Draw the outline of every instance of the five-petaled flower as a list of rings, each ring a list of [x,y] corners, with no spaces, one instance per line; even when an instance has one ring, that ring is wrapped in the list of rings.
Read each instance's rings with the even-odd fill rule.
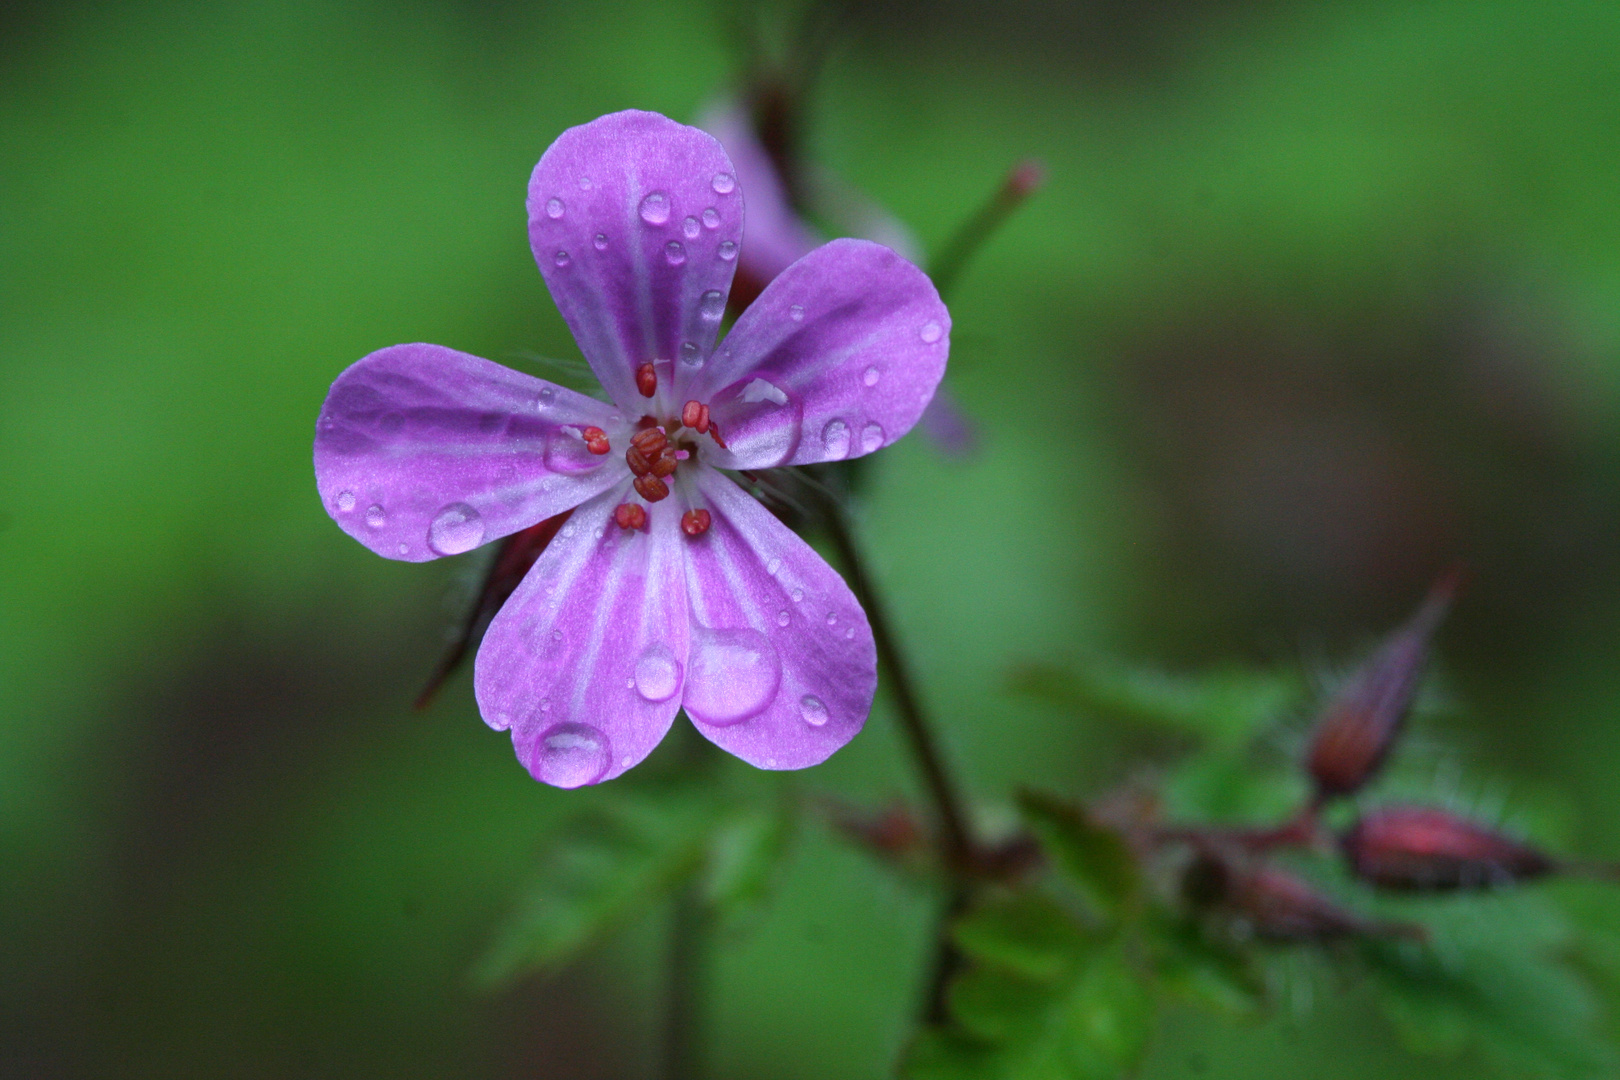
[[[831,461],[869,453],[896,440],[916,423],[944,373],[950,318],[926,275],[892,251],[869,241],[839,240],[818,248],[783,271],[716,345],[743,231],[743,193],[725,151],[711,136],[653,113],[627,111],[568,130],[542,155],[529,184],[530,243],[551,293],[611,404],[439,345],[400,345],[368,355],[337,378],[318,418],[314,457],[320,498],[340,527],[376,553],[411,562],[458,554],[572,509],[573,514],[490,625],[477,657],[474,688],[484,720],[511,733],[518,756],[537,779],[566,788],[615,778],[650,754],[683,706],[705,737],[761,769],[792,769],[817,764],[851,739],[865,722],[876,686],[874,645],[867,619],[845,583],[814,551],[722,472]]]

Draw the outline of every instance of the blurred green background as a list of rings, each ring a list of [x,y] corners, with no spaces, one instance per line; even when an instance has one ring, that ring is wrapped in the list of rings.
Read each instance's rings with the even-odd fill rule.
[[[538,843],[583,798],[535,784],[477,715],[465,674],[423,715],[408,709],[477,573],[467,557],[421,567],[377,560],[334,528],[316,498],[309,459],[315,413],[332,378],[361,354],[395,342],[433,341],[521,366],[523,354],[576,355],[528,254],[522,201],[530,168],[561,129],[628,106],[690,119],[737,75],[723,11],[708,3],[304,3],[12,3],[0,15],[0,1075],[24,1077],[643,1077],[653,1072],[662,931],[647,919],[562,976],[482,995],[466,975],[529,872]],[[1464,558],[1474,580],[1439,643],[1451,711],[1421,734],[1456,751],[1479,799],[1540,807],[1562,823],[1565,851],[1620,858],[1620,8],[1611,2],[966,1],[863,6],[840,37],[811,106],[810,151],[938,245],[1022,155],[1045,161],[1050,185],[985,248],[955,293],[952,385],[983,435],[978,455],[957,462],[912,437],[874,464],[861,524],[952,759],[992,814],[1021,782],[1081,793],[1112,777],[1083,723],[1007,692],[1016,664],[1110,654],[1175,669],[1264,660],[1322,676],[1402,617],[1442,565]],[[759,923],[724,942],[714,984],[716,1077],[883,1077],[906,1036],[925,960],[930,898],[810,828]],[[1146,1077],[1474,1077],[1485,1065],[1408,1057],[1354,986],[1323,986],[1313,1001],[1246,1028],[1173,1012],[1161,1025]],[[882,698],[865,734],[802,782],[874,805],[913,787]],[[1589,926],[1620,934],[1620,896],[1569,885],[1566,900]]]

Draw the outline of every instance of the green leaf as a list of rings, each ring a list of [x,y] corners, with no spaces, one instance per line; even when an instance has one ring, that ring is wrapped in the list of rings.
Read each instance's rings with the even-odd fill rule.
[[[707,903],[721,918],[738,918],[758,906],[768,894],[774,873],[781,864],[793,835],[796,820],[793,804],[786,800],[780,800],[765,807],[741,807],[721,819],[708,840],[703,871],[702,892]]]
[[[1166,991],[1191,1002],[1234,1016],[1248,1016],[1259,1012],[1265,1004],[1264,978],[1247,955],[1209,939],[1195,923],[1179,921],[1164,926],[1158,942],[1162,950],[1157,963],[1159,977]]]
[[[1102,914],[1117,916],[1139,891],[1140,882],[1136,862],[1120,832],[1095,821],[1080,808],[1035,792],[1021,792],[1018,797],[1019,806],[1041,845],[1059,872]]]
[[[489,987],[527,972],[556,969],[633,915],[655,903],[702,865],[708,840],[722,807],[716,796],[693,785],[659,785],[651,790],[621,790],[565,826],[543,851],[535,880],[473,974],[476,981]]]
[[[967,957],[994,965],[1027,979],[1053,981],[1074,967],[1077,959],[1091,946],[1091,936],[1051,898],[1033,891],[996,896],[970,911],[953,928],[953,938]]]

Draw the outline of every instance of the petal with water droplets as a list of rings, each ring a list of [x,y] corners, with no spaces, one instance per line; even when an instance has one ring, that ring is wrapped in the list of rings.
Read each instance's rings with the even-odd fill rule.
[[[611,779],[644,759],[662,739],[679,707],[688,653],[688,621],[678,514],[655,508],[644,531],[622,529],[612,522],[612,510],[629,496],[627,483],[578,508],[492,622],[475,661],[475,690],[481,714],[495,728],[510,728],[517,755],[536,778],[559,787],[575,787]]]
[[[587,500],[624,477],[622,457],[590,456],[577,434],[582,427],[607,425],[612,409],[603,403],[483,359],[436,345],[411,344],[382,349],[353,364],[334,381],[317,421],[314,456],[318,491],[327,510],[343,529],[373,551],[388,558],[421,561],[459,553],[527,527]]]
[[[685,706],[700,731],[719,746],[762,769],[796,769],[818,764],[856,736],[869,713],[876,685],[875,645],[865,615],[840,576],[807,545],[726,476],[702,468],[696,484],[714,519],[708,531],[686,544],[686,573],[693,630]]]

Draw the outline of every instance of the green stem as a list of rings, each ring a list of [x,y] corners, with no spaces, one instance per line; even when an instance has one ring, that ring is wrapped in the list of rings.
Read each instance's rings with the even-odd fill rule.
[[[699,1080],[703,1075],[704,1002],[706,998],[711,931],[710,916],[695,880],[682,884],[674,899],[671,915],[664,1025],[664,1080]]]

